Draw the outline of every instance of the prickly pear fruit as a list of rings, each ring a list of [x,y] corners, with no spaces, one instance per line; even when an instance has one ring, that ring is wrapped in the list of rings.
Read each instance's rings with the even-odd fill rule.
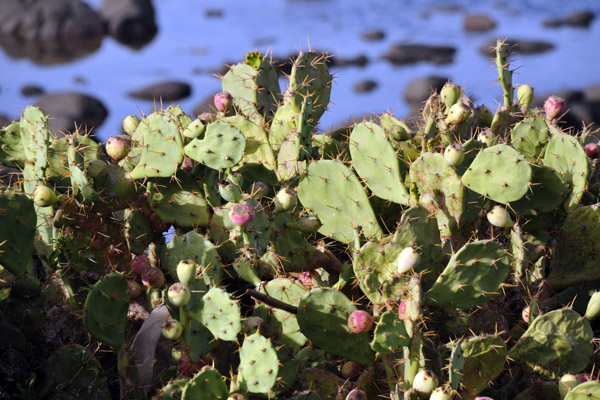
[[[464,159],[464,150],[461,144],[457,143],[453,143],[447,147],[444,152],[444,158],[446,162],[449,166],[455,167],[461,164]]]
[[[482,105],[477,107],[476,112],[476,121],[478,126],[481,127],[487,127],[487,128],[491,127],[494,115],[488,107],[484,105]]]
[[[160,288],[165,285],[165,280],[164,275],[160,269],[154,267],[150,267],[144,271],[141,276],[142,283],[147,287],[152,288]]]
[[[458,102],[449,109],[447,118],[445,120],[446,124],[451,125],[458,125],[467,120],[470,116],[472,112],[471,108],[466,104],[462,102]]]
[[[275,208],[273,213],[278,214],[283,212],[292,211],[297,203],[297,194],[294,190],[287,188],[282,188],[277,194],[274,199]]]
[[[590,319],[596,318],[600,313],[600,292],[594,292],[591,297],[588,303],[585,315],[585,318]]]
[[[566,394],[572,389],[580,383],[577,377],[577,376],[570,374],[564,374],[559,380],[558,384],[558,388],[561,398],[565,398]]]
[[[489,147],[493,146],[496,142],[497,138],[495,134],[489,129],[485,129],[479,133],[478,138],[479,141],[485,144]]]
[[[404,320],[406,316],[406,311],[408,303],[408,300],[404,299],[400,302],[400,303],[398,307],[398,314],[401,319]]]
[[[191,297],[191,293],[189,287],[180,282],[177,282],[170,286],[167,292],[167,296],[170,303],[176,307],[182,307],[186,305],[189,301]]]
[[[253,183],[250,194],[254,199],[259,200],[268,193],[268,187],[262,182],[258,181]]]
[[[438,387],[432,392],[430,398],[429,396],[429,400],[449,400],[453,399],[451,394],[446,392],[444,388],[445,387]]]
[[[580,373],[578,374],[577,375],[577,379],[579,383],[582,383],[593,380],[593,378],[591,374],[587,373]]]
[[[164,337],[170,340],[176,340],[182,335],[183,331],[183,327],[179,321],[172,319],[168,319],[163,323],[162,328],[162,333]]]
[[[591,159],[595,159],[599,157],[600,153],[599,147],[600,147],[597,143],[592,142],[585,145],[584,149],[587,156]]]
[[[313,287],[312,271],[306,271],[302,272],[298,278],[298,281],[304,285],[307,289],[307,290],[311,290]]]
[[[128,281],[130,293],[130,299],[134,299],[138,297],[142,294],[144,289],[142,285],[141,285],[136,281],[131,280],[129,281]]]
[[[184,159],[181,164],[180,167],[182,170],[187,172],[190,173],[193,171],[194,165],[194,161],[190,158],[186,156],[185,155]]]
[[[176,270],[177,276],[180,282],[185,285],[189,285],[192,280],[195,279],[196,273],[196,264],[191,260],[183,260],[178,263]]]
[[[553,120],[559,118],[562,114],[564,110],[565,106],[564,99],[554,95],[552,95],[546,100],[544,104],[544,109],[548,120]]]
[[[242,319],[242,331],[247,335],[251,335],[257,332],[264,332],[266,326],[266,322],[261,318],[257,316],[252,316],[247,318]]]
[[[131,269],[134,274],[138,275],[142,275],[145,271],[151,267],[151,266],[150,262],[146,256],[141,255],[137,255],[132,261],[131,265]]]
[[[360,334],[366,332],[370,330],[373,324],[373,317],[367,312],[362,310],[358,310],[353,312],[348,319],[348,327],[352,333]]]
[[[351,391],[350,391],[346,397],[346,400],[367,400],[367,396],[365,392],[360,389],[356,388]]]
[[[111,159],[115,162],[118,162],[125,158],[130,152],[130,136],[120,135],[118,136],[111,136],[107,142],[105,146],[106,152]]]
[[[362,367],[357,363],[353,361],[346,361],[342,366],[340,370],[341,376],[346,379],[352,379],[360,374]]]
[[[416,390],[420,398],[428,398],[436,387],[438,386],[438,379],[432,371],[426,370],[421,370],[414,376],[412,388]]]
[[[318,217],[311,215],[303,217],[298,221],[297,226],[298,230],[306,234],[312,234],[318,231],[322,224]]]
[[[522,318],[525,322],[529,323],[530,319],[530,306],[527,306],[523,308],[522,313]]]
[[[495,205],[491,211],[487,213],[487,218],[490,223],[494,226],[504,228],[508,228],[513,226],[513,222],[510,215],[506,209],[503,206]]]
[[[47,207],[57,203],[59,199],[55,192],[50,188],[44,185],[38,185],[35,189],[32,195],[34,204],[39,207]]]
[[[523,84],[525,85],[520,85],[517,91],[517,99],[519,103],[523,108],[527,109],[529,106],[533,98],[533,88],[529,85],[527,84]]]
[[[227,109],[231,106],[233,99],[232,95],[230,93],[226,92],[218,92],[214,97],[214,104],[217,110],[222,112],[227,111]]]
[[[460,86],[459,86],[452,82],[447,82],[443,87],[440,92],[440,96],[442,101],[445,105],[448,111],[460,98],[462,92]]]
[[[123,128],[126,133],[130,135],[134,133],[138,126],[141,121],[140,118],[134,115],[128,115],[123,121]]]
[[[493,398],[486,396],[478,396],[474,399],[477,400],[494,400]]]
[[[249,204],[245,202],[237,203],[232,205],[229,212],[229,217],[233,224],[240,226],[245,226],[249,224],[253,221],[255,214],[253,207]]]
[[[421,260],[421,256],[414,248],[409,246],[409,247],[404,248],[398,257],[397,263],[398,269],[398,273],[403,274],[409,271],[414,268],[419,264]]]

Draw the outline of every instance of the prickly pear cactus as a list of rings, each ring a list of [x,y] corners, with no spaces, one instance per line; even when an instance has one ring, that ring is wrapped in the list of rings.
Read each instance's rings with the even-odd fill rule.
[[[6,191],[0,195],[0,222],[3,227],[0,231],[0,264],[13,274],[18,275],[24,274],[27,267],[31,260],[36,232],[36,223],[37,219],[33,203],[27,196],[15,193],[11,191]]]
[[[276,350],[271,341],[271,340],[257,333],[244,337],[244,341],[240,350],[240,363],[238,369],[238,375],[237,382],[241,388],[251,393],[261,393],[268,394],[276,384],[279,370],[279,362]]]
[[[464,365],[462,369],[462,385],[467,393],[471,396],[475,396],[480,393],[489,386],[489,382],[494,380],[503,371],[506,360],[506,346],[502,338],[495,336],[477,336],[469,339],[461,343],[462,355],[464,359]]]
[[[241,330],[241,318],[239,306],[226,292],[219,288],[213,286],[190,310],[190,316],[206,327],[213,335],[217,339],[228,341],[232,341],[236,339],[237,335]]]
[[[209,367],[205,367],[192,378],[188,381],[182,391],[181,396],[181,400],[192,400],[227,399],[229,393],[223,377],[214,369]]]

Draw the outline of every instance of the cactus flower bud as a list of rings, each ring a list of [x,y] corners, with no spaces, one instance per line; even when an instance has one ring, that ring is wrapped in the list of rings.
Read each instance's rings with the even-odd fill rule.
[[[128,115],[123,121],[123,128],[126,133],[130,135],[134,133],[138,126],[141,121],[140,118],[134,115]]]
[[[37,186],[32,194],[34,204],[39,207],[47,207],[53,205],[59,201],[58,197],[52,189],[44,185]]]
[[[167,297],[169,301],[173,306],[178,307],[182,307],[186,305],[189,301],[191,297],[191,293],[189,287],[180,282],[177,282],[170,286],[167,292]]]
[[[127,156],[130,150],[130,138],[124,135],[120,135],[115,137],[111,136],[107,142],[105,146],[106,152],[111,159],[115,162],[119,162]]]
[[[442,101],[445,105],[447,111],[455,104],[459,101],[462,91],[459,86],[452,82],[447,82],[443,87],[440,92],[440,96]]]
[[[459,125],[465,121],[471,116],[472,112],[471,108],[466,104],[462,102],[458,102],[449,109],[447,118],[445,119],[445,123],[449,125]]]
[[[304,271],[299,275],[298,280],[301,283],[305,286],[307,290],[311,290],[313,287],[312,271]]]
[[[564,99],[554,95],[552,95],[546,100],[544,104],[544,109],[548,120],[554,120],[558,118],[562,115],[564,111],[565,105]]]
[[[559,393],[562,399],[564,399],[568,392],[580,383],[576,375],[569,374],[565,374],[559,379],[558,386]]]
[[[589,143],[584,146],[584,150],[588,158],[593,159],[595,159],[599,157],[600,153],[598,144],[594,142],[590,142],[592,143]]]
[[[231,106],[233,99],[231,94],[227,92],[219,92],[221,93],[217,93],[214,97],[214,104],[217,110],[222,112],[227,111],[227,109]]]
[[[432,392],[430,398],[429,396],[429,400],[449,400],[453,399],[451,394],[446,392],[444,388],[445,387],[438,387]]]
[[[433,391],[438,385],[438,379],[433,372],[426,370],[420,370],[415,376],[413,380],[412,388],[415,389],[418,394],[420,398],[428,398]]]
[[[358,334],[362,333],[367,332],[371,329],[373,322],[373,317],[367,312],[362,310],[358,310],[353,312],[348,319],[348,326],[351,332]]]
[[[150,262],[146,256],[141,255],[137,255],[132,261],[131,265],[131,269],[135,275],[142,275],[145,271],[151,267],[151,266]]]
[[[419,264],[421,260],[421,256],[414,248],[409,246],[403,249],[400,254],[397,261],[398,273],[403,274],[409,271],[414,268]]]
[[[504,228],[509,228],[513,226],[513,222],[511,217],[507,210],[503,207],[496,205],[491,211],[487,213],[487,218],[490,223],[494,226]]]
[[[183,260],[178,263],[176,270],[177,276],[180,282],[187,286],[189,285],[191,281],[195,279],[196,273],[196,264],[191,260]]]
[[[527,109],[532,101],[534,92],[532,87],[527,84],[523,84],[525,85],[520,85],[517,91],[517,100],[521,106],[525,109]]]
[[[341,376],[346,379],[352,379],[360,374],[362,367],[357,363],[353,361],[346,361],[342,366],[340,370]]]
[[[141,276],[142,283],[147,287],[152,288],[160,288],[165,285],[165,280],[164,275],[160,269],[154,267],[150,267],[143,272]]]
[[[595,291],[592,295],[588,303],[585,315],[585,318],[590,319],[596,318],[600,313],[600,292]]]
[[[255,214],[253,207],[249,204],[245,202],[237,203],[232,205],[229,213],[229,217],[233,224],[240,226],[245,226],[249,224],[253,221]]]
[[[273,213],[278,214],[283,212],[292,211],[297,203],[297,194],[294,190],[287,188],[282,188],[277,194],[274,199],[275,208]]]
[[[321,228],[322,224],[317,216],[310,215],[301,218],[297,223],[297,229],[306,234],[312,234],[316,232]]]
[[[464,159],[464,150],[461,144],[457,143],[453,143],[445,149],[444,154],[444,158],[446,162],[449,166],[455,167],[461,164]]]
[[[179,321],[172,319],[168,319],[163,323],[162,328],[162,333],[164,337],[170,340],[176,340],[182,335],[183,331],[183,327]]]

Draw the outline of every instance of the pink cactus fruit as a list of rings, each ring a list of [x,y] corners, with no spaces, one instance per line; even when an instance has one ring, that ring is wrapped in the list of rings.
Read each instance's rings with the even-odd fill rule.
[[[522,313],[522,317],[523,321],[529,323],[530,319],[530,308],[531,307],[527,306],[523,308]]]
[[[599,157],[600,153],[599,149],[599,145],[596,143],[592,142],[587,144],[586,144],[584,148],[586,155],[591,159],[595,159]]]
[[[362,310],[358,310],[353,312],[348,319],[348,327],[352,333],[360,334],[366,332],[370,330],[373,324],[373,317],[367,312]]]
[[[565,100],[555,95],[552,95],[545,101],[544,106],[544,110],[548,119],[553,120],[559,118],[563,114],[565,106]]]
[[[129,280],[128,282],[130,293],[130,299],[134,299],[138,297],[142,294],[144,289],[142,285],[141,285],[136,281]]]
[[[241,226],[245,226],[249,224],[253,221],[255,214],[253,207],[249,204],[244,202],[242,203],[237,203],[232,205],[229,214],[230,220],[236,225]]]
[[[352,379],[360,374],[362,367],[357,363],[353,361],[346,361],[342,366],[340,370],[341,376],[346,379]]]
[[[151,267],[151,265],[147,257],[142,255],[137,255],[132,261],[131,268],[132,272],[137,275],[142,275],[147,269]]]
[[[306,290],[311,290],[313,287],[312,271],[306,271],[302,272],[298,278],[298,282],[299,281],[308,289]]]
[[[218,111],[225,111],[231,106],[233,99],[230,93],[226,92],[218,92],[214,97],[214,104]]]
[[[407,305],[408,301],[406,300],[402,300],[399,305],[398,309],[398,313],[399,317],[403,320],[405,320],[406,316]]]
[[[118,162],[125,158],[129,153],[130,149],[130,137],[126,135],[120,135],[118,136],[111,136],[107,142],[105,146],[106,152],[111,159],[115,162]]]
[[[188,354],[183,353],[179,359],[178,364],[178,369],[179,373],[185,376],[193,376],[205,366],[207,365],[207,362],[200,358],[196,363],[191,363],[187,355]]]
[[[142,273],[141,278],[143,285],[150,288],[160,288],[165,285],[165,280],[164,275],[160,269],[153,267],[151,267]]]
[[[367,400],[367,396],[365,392],[360,389],[356,388],[351,391],[347,395],[345,400]]]

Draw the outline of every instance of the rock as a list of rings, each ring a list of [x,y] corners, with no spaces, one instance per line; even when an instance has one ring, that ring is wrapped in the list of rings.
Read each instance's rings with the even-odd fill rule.
[[[438,76],[430,76],[425,78],[413,80],[407,86],[404,92],[404,98],[411,106],[419,105],[428,99],[433,90],[440,91],[444,84],[449,81],[450,78]]]
[[[567,26],[583,28],[588,28],[591,23],[595,17],[595,15],[592,11],[586,10],[585,11],[577,12],[569,15],[563,18],[553,19],[547,20],[542,23],[544,27],[554,28],[558,27]]]
[[[586,100],[586,101],[591,102],[596,102],[600,101],[600,85],[593,85],[586,88],[585,89],[583,93]]]
[[[515,53],[526,54],[533,54],[542,53],[554,49],[554,44],[545,41],[512,39],[507,39],[506,43],[511,51]],[[488,44],[480,48],[481,53],[487,56],[495,56],[496,39],[488,41]]]
[[[378,85],[376,81],[370,80],[365,80],[363,81],[357,82],[354,86],[354,90],[359,93],[366,93],[371,91],[375,89]]]
[[[155,20],[155,12],[152,3],[148,0],[104,0],[104,1],[98,12],[106,24],[107,33],[121,43],[134,48],[140,48],[151,42],[158,30]]]
[[[39,86],[35,85],[26,85],[22,86],[20,91],[23,96],[33,96],[40,95],[44,93],[44,89]]]
[[[0,44],[11,58],[28,58],[37,63],[44,64],[50,64],[70,61],[96,50],[100,47],[104,32],[104,28],[100,17],[84,2],[77,0],[55,0],[51,1],[41,0],[2,0],[0,14]]]
[[[495,28],[496,24],[492,19],[485,15],[477,14],[472,15],[466,15],[463,21],[463,26],[466,31],[470,31],[481,32],[490,30]]]
[[[50,117],[48,123],[50,131],[57,133],[61,132],[74,131],[76,126],[85,128],[89,131],[92,127],[99,127],[105,119],[108,113],[104,105],[97,99],[84,94],[71,92],[62,92],[46,95],[39,99],[37,104],[44,113]]]
[[[369,60],[366,56],[361,54],[352,58],[344,58],[337,56],[331,56],[328,60],[328,67],[341,67],[354,66],[363,67],[368,64]]]
[[[442,64],[451,63],[456,50],[454,47],[444,46],[435,46],[416,44],[395,44],[390,49],[382,58],[388,59],[393,65],[400,65],[411,64],[423,61],[430,62],[437,64]]]
[[[160,83],[128,93],[130,97],[148,100],[161,100],[165,102],[176,101],[190,96],[191,92],[191,86],[185,82],[169,81]]]
[[[209,9],[205,10],[205,16],[208,18],[221,18],[223,15],[223,10],[219,9]]]
[[[370,30],[363,33],[362,36],[363,39],[369,41],[379,41],[385,38],[385,32],[381,30],[375,29],[374,30]]]

